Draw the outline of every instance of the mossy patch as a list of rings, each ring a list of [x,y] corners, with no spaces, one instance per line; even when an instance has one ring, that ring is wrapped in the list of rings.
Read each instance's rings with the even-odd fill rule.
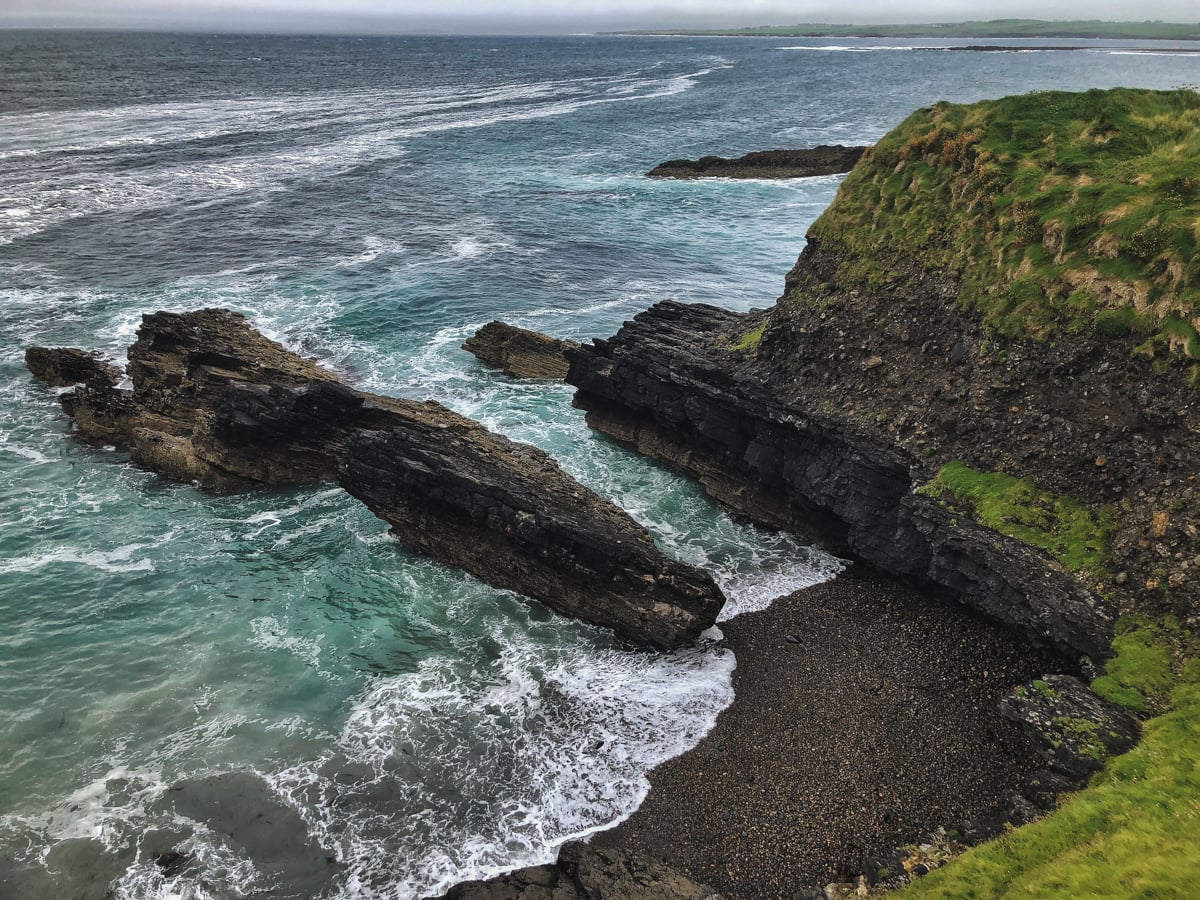
[[[1108,578],[1106,566],[1114,524],[1109,510],[1095,512],[1072,498],[1039,490],[1032,482],[999,472],[984,472],[973,469],[958,461],[952,461],[946,465],[928,485],[920,489],[922,493],[964,506],[981,522],[994,530],[1046,551],[1056,558],[1068,572],[1082,574],[1097,580]]]
[[[1079,93],[1043,92],[966,105],[943,103],[916,112],[879,142],[844,181],[834,203],[812,227],[810,237],[849,250],[838,277],[846,284],[875,285],[881,274],[915,257],[928,270],[951,275],[961,283],[960,303],[979,312],[988,328],[1003,335],[1037,339],[1092,333],[1107,339],[1138,336],[1140,352],[1157,358],[1200,358],[1200,228],[1200,95],[1193,90],[1156,91],[1123,89]]]
[[[1177,682],[1190,680],[1187,673],[1200,667],[1200,661],[1194,658],[1200,651],[1200,641],[1170,616],[1157,620],[1141,615],[1124,616],[1117,624],[1113,645],[1114,655],[1106,664],[1105,673],[1093,681],[1092,688],[1098,695],[1138,713],[1161,710],[1168,707],[1172,690]]]
[[[733,349],[740,352],[750,352],[756,349],[760,342],[766,330],[767,324],[768,323],[764,322],[757,327],[746,333],[737,343],[733,345]]]
[[[1129,753],[1111,759],[1086,791],[1066,798],[1061,808],[1045,818],[979,846],[903,890],[898,896],[919,898],[1080,897],[1108,898],[1188,896],[1200,875],[1200,780],[1195,748],[1200,745],[1200,684],[1184,683],[1173,688],[1171,711],[1144,723],[1142,742]]]

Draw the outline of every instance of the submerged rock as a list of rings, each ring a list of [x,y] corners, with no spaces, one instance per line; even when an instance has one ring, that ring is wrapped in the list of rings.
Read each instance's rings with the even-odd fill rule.
[[[678,871],[641,853],[607,848],[594,848],[582,842],[572,842],[562,846],[556,864],[529,867],[484,881],[465,882],[451,889],[439,900],[592,900],[596,898],[620,898],[624,900],[720,900],[720,895],[710,888],[694,881]]]
[[[690,179],[709,177],[740,178],[766,178],[781,179],[818,176],[850,172],[867,148],[859,146],[821,145],[815,148],[801,149],[781,149],[752,152],[737,158],[728,158],[711,155],[695,160],[678,159],[662,163],[646,174],[651,177]]]
[[[648,532],[620,509],[579,484],[541,450],[506,439],[436,403],[391,398],[355,390],[318,365],[291,352],[252,329],[243,316],[226,310],[210,309],[184,314],[147,314],[129,354],[130,390],[120,389],[98,364],[84,385],[60,399],[83,440],[127,447],[135,463],[170,477],[220,491],[337,481],[388,523],[403,545],[460,568],[491,584],[523,593],[562,613],[608,627],[639,644],[665,648],[688,643],[713,624],[725,600],[707,572],[671,560],[657,549]]]
[[[467,350],[489,366],[500,369],[507,375],[519,378],[562,380],[566,376],[569,366],[564,351],[580,346],[577,342],[553,338],[547,335],[513,326],[497,320],[482,327],[462,345],[462,349]]]

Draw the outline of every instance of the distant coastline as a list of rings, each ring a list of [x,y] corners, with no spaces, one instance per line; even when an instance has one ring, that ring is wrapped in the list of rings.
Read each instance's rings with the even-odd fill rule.
[[[1200,40],[1200,23],[1173,23],[1157,21],[1131,22],[1112,22],[1096,20],[1074,20],[1058,21],[1023,19],[1001,19],[982,22],[973,21],[953,23],[858,25],[819,24],[815,23],[786,26],[764,26],[723,29],[668,29],[613,32],[628,35],[728,36],[875,38],[986,38],[990,39],[1045,38],[1049,39]]]

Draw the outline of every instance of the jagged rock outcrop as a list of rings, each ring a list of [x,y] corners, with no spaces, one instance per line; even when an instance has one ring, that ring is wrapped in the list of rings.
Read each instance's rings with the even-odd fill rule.
[[[121,377],[121,370],[103,358],[102,354],[70,348],[55,348],[31,347],[26,350],[25,361],[27,368],[39,380],[54,387],[68,387],[82,383],[93,383],[115,388]]]
[[[972,523],[930,497],[916,493],[918,462],[900,448],[875,441],[847,421],[803,409],[737,361],[739,338],[750,330],[754,319],[711,307],[663,302],[626,323],[616,336],[567,353],[572,363],[568,381],[578,387],[575,403],[586,411],[591,426],[698,479],[710,494],[735,512],[761,523],[815,536],[834,549],[861,557],[884,571],[948,595],[1065,653],[1103,658],[1109,655],[1114,616],[1106,605],[1033,548]]]
[[[569,366],[564,351],[580,346],[577,342],[559,339],[537,332],[521,328],[497,320],[484,325],[462,345],[463,349],[473,354],[488,366],[501,369],[506,375],[519,378],[560,380],[566,377]]]
[[[721,900],[718,893],[675,870],[643,854],[609,848],[594,848],[582,842],[571,842],[561,848],[556,864],[524,868],[493,879],[463,883],[451,889],[439,900],[599,900],[603,898],[626,900]]]
[[[662,163],[647,173],[651,177],[690,179],[709,177],[786,179],[845,173],[853,168],[867,148],[859,146],[821,145],[814,148],[802,149],[780,149],[751,152],[735,159],[711,155],[695,160],[678,159]]]
[[[1047,675],[1020,688],[999,703],[1002,715],[1020,725],[1030,736],[1038,752],[1045,759],[1050,770],[1077,784],[1082,784],[1093,774],[1101,770],[1109,757],[1124,753],[1137,743],[1139,732],[1137,722],[1121,707],[1102,699],[1076,678],[1065,675]]]
[[[101,363],[77,365],[78,357],[59,351],[30,351],[36,361],[59,359],[72,362],[39,367],[53,376],[82,375],[85,383],[60,399],[82,439],[127,447],[135,463],[174,478],[225,492],[265,485],[299,485],[334,479],[391,525],[394,533],[406,546],[463,569],[489,583],[523,593],[563,613],[610,628],[640,644],[666,648],[688,643],[714,623],[724,599],[707,572],[667,559],[633,518],[575,481],[541,450],[506,439],[438,404],[373,395],[342,384],[335,375],[259,334],[238,313],[213,309],[183,314],[161,313],[145,316],[136,342],[129,351],[130,390],[115,387],[111,371]]]

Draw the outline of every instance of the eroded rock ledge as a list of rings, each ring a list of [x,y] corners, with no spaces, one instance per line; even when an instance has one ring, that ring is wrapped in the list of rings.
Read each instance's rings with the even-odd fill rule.
[[[488,366],[501,369],[506,375],[518,378],[562,380],[570,367],[564,352],[580,345],[576,342],[554,338],[542,333],[520,328],[495,319],[481,328],[462,345],[463,349],[473,354]]]
[[[66,349],[30,348],[26,361],[36,376],[50,384],[82,384],[60,398],[82,441],[127,447],[135,463],[169,477],[219,491],[336,481],[387,522],[403,545],[465,570],[487,582],[537,599],[559,612],[605,626],[642,645],[671,648],[691,641],[713,624],[724,599],[708,573],[666,558],[632,517],[572,479],[543,451],[509,440],[440,405],[374,395],[348,387],[333,374],[257,333],[239,313],[211,309],[182,314],[158,313],[146,316],[128,356],[131,390],[118,387],[114,368],[93,355]]]
[[[813,413],[788,402],[784,395],[738,365],[732,348],[754,326],[752,318],[711,307],[663,302],[626,323],[615,337],[572,351],[568,381],[579,388],[574,403],[585,410],[591,426],[698,479],[712,496],[735,512],[761,523],[815,536],[834,549],[856,555],[882,570],[958,600],[1041,643],[1073,656],[1108,657],[1114,615],[1105,604],[1032,548],[964,519],[935,500],[914,491],[918,462],[901,449],[873,440],[843,419]]]
[[[849,172],[865,151],[865,146],[821,145],[815,148],[801,149],[780,149],[751,152],[735,159],[711,155],[695,160],[678,159],[662,163],[646,174],[651,177],[690,179],[710,177],[739,178],[763,178],[780,179],[821,176]]]

